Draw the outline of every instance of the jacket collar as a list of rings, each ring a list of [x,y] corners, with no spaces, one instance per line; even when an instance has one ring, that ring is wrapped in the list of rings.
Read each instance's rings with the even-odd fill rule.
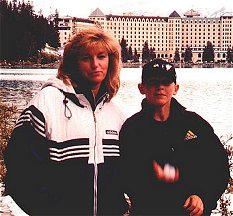
[[[179,103],[175,98],[172,98],[171,101],[171,110],[169,118],[174,115],[174,114],[178,112],[182,112],[186,110],[186,108]],[[146,99],[144,98],[142,101],[141,105],[142,107],[142,112],[147,115],[149,116],[153,116],[154,112],[154,106],[148,103]]]
[[[87,85],[77,85],[79,86],[75,88],[75,92],[78,94],[83,94],[87,99],[91,105],[93,111],[94,111],[96,107],[101,101],[106,102],[108,98],[107,88],[106,88],[105,84],[102,84],[98,93],[96,97],[95,98],[89,86]]]

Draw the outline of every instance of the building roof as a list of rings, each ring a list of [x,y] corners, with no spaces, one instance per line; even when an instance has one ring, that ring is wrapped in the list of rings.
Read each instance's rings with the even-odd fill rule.
[[[175,18],[180,17],[178,18],[182,17],[175,11],[173,11],[169,16],[171,19],[172,17]]]
[[[105,16],[107,20],[110,20],[111,18],[113,19],[117,18],[116,19],[120,18],[121,19],[125,18],[126,19],[131,19],[135,20],[136,18],[136,20],[141,19],[151,19],[155,21],[158,20],[162,20],[166,22],[167,22],[168,18],[168,17],[152,16],[135,15],[127,16],[129,15],[114,15],[110,14]]]
[[[83,18],[79,18],[75,17],[72,19],[78,22],[89,23],[93,23],[94,25],[95,22],[91,20]]]
[[[83,18],[82,18],[67,16],[63,16],[65,17],[60,17],[59,16],[58,21],[66,20],[70,20],[78,22],[89,23],[93,23],[95,22],[89,19]]]
[[[98,8],[97,8],[88,16],[91,17],[105,17],[104,13]]]

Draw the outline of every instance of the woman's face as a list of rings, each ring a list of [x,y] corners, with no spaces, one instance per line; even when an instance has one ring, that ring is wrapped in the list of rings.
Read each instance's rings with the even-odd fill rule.
[[[102,82],[105,78],[108,70],[109,63],[109,59],[108,52],[102,47],[98,47],[97,45],[97,48],[90,48],[82,51],[79,59],[78,60],[78,67],[83,76],[90,84],[92,89],[99,89],[100,86]]]

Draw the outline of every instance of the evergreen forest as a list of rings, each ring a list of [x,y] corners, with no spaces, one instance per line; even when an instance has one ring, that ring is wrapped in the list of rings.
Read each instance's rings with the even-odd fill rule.
[[[37,15],[33,9],[33,7],[29,1],[26,3],[23,1],[11,0],[13,1],[1,0],[0,1],[0,62],[4,61],[8,62],[15,61],[17,62],[22,61],[28,61],[36,63],[41,50],[45,47],[46,43],[50,46],[55,48],[59,47],[59,33],[54,21],[50,21],[42,15]]]

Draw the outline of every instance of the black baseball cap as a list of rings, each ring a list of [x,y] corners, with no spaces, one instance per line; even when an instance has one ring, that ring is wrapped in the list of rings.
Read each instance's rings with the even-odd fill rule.
[[[154,78],[163,77],[170,81],[172,83],[173,81],[176,85],[176,73],[174,65],[162,59],[158,59],[155,59],[145,64],[142,68],[142,83],[146,83],[147,81],[152,79]]]

